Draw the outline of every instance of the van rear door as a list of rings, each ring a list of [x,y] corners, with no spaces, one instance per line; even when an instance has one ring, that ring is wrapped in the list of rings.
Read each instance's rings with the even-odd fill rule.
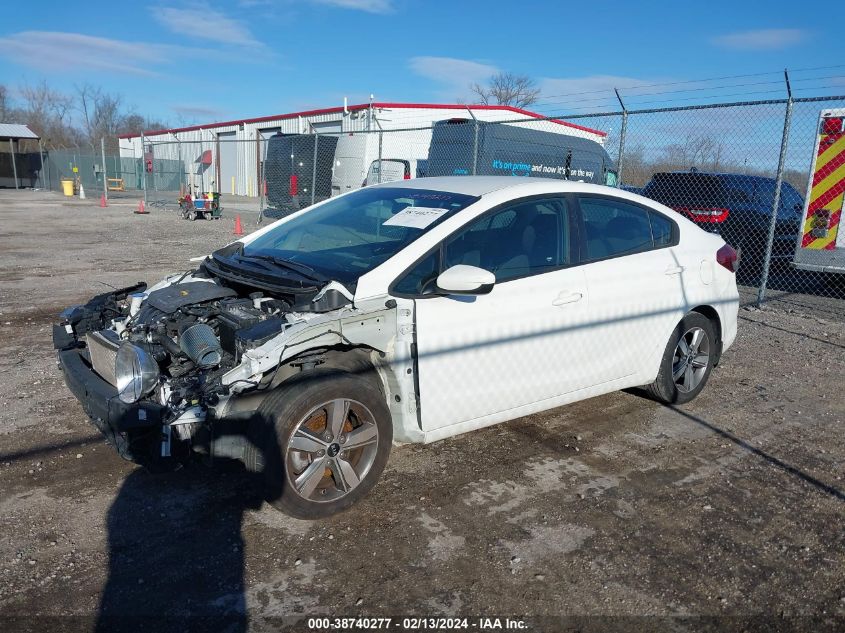
[[[365,152],[367,148],[367,134],[350,134],[338,138],[332,175],[331,186],[331,195],[335,196],[356,189],[360,188],[365,177]]]
[[[370,165],[365,183],[367,185],[406,179],[411,179],[410,161],[398,159],[383,159],[373,161]]]

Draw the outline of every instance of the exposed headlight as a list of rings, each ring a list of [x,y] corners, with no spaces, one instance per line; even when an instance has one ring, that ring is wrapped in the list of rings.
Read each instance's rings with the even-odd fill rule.
[[[152,391],[158,383],[159,375],[159,368],[154,358],[143,349],[129,342],[123,342],[118,349],[115,362],[115,380],[120,400],[126,403],[133,403]]]

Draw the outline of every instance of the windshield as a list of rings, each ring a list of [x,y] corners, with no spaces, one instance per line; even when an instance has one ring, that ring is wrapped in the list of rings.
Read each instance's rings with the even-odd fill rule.
[[[343,197],[331,200],[288,221],[260,236],[243,248],[243,257],[270,257],[308,267],[320,276],[344,282],[352,282],[382,263],[436,225],[477,200],[477,197],[447,192],[421,189],[377,187],[359,190]]]

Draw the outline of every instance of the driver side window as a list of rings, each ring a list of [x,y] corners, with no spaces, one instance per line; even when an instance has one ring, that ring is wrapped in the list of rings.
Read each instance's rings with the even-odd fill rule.
[[[479,218],[445,243],[444,270],[459,263],[479,267],[495,273],[497,283],[550,271],[570,263],[568,216],[564,199],[550,198],[522,203]]]
[[[570,263],[570,235],[567,209],[563,199],[549,198],[517,204],[483,216],[471,222],[444,242],[442,248],[443,262],[440,266],[441,248],[429,255],[412,267],[394,286],[393,290],[400,294],[420,296],[434,292],[437,275],[451,266],[462,264],[483,268],[495,274],[497,283],[550,271]]]

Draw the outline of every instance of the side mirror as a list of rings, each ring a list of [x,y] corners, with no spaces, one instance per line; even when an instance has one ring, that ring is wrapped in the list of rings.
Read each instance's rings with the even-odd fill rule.
[[[490,271],[470,265],[458,264],[447,269],[437,277],[437,289],[447,294],[458,295],[480,295],[490,293],[495,285],[495,275]]]

